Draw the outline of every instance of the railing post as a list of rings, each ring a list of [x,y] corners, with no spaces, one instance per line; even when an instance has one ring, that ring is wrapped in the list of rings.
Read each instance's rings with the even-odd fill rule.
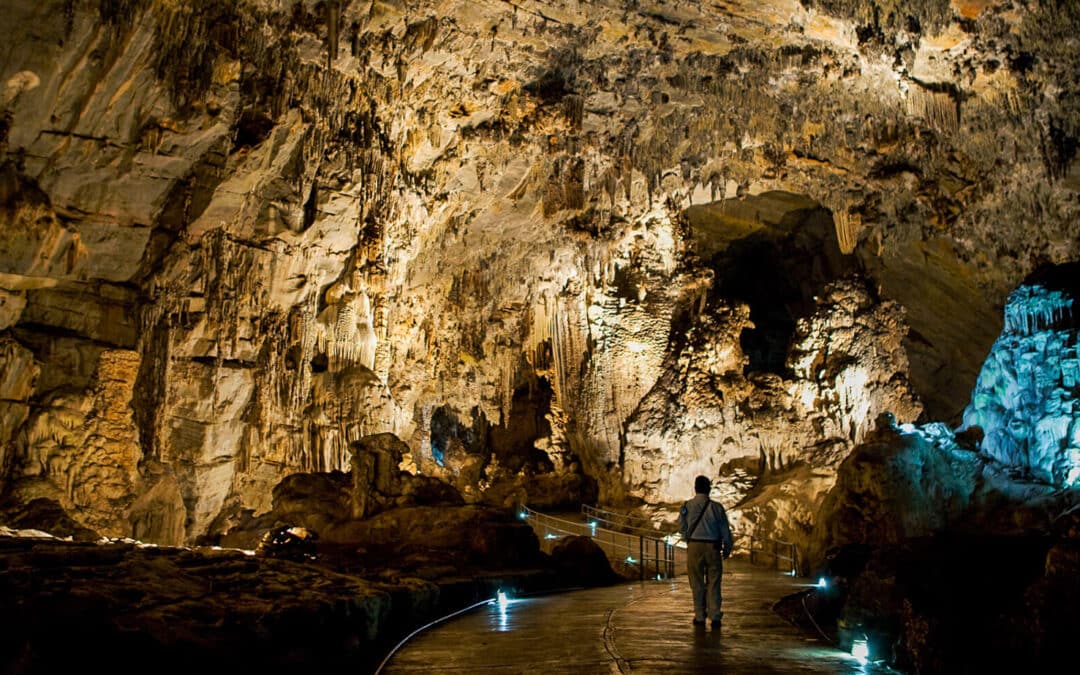
[[[638,561],[639,563],[640,577],[643,581],[645,577],[644,550],[644,538],[639,535],[639,557]]]

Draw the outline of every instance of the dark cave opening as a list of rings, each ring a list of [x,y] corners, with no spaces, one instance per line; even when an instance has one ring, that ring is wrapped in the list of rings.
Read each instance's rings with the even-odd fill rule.
[[[445,466],[446,456],[458,448],[470,453],[478,451],[480,444],[474,430],[461,424],[448,406],[441,406],[434,411],[431,422],[430,447],[432,456],[439,466]]]
[[[781,251],[775,243],[765,238],[752,236],[732,244],[725,259],[713,264],[717,272],[715,289],[720,295],[729,299],[747,303],[750,308],[750,317],[755,327],[745,329],[740,336],[740,344],[748,359],[747,372],[768,372],[784,375],[788,346],[795,329],[795,322],[791,307],[800,303],[800,292],[785,268]]]
[[[766,372],[789,376],[786,365],[788,349],[795,331],[797,319],[814,312],[814,297],[824,285],[858,269],[857,257],[841,253],[831,212],[807,197],[782,191],[770,191],[758,195],[690,207],[687,212],[695,248],[700,258],[715,271],[713,297],[748,304],[754,327],[744,330],[740,338],[741,346],[748,359],[745,372]]]
[[[439,466],[455,465],[452,456],[464,454],[494,457],[501,468],[513,474],[524,469],[533,473],[549,472],[554,468],[546,454],[535,447],[536,441],[551,434],[550,423],[547,418],[553,394],[551,384],[543,377],[530,377],[515,387],[508,418],[497,424],[492,424],[483,412],[473,408],[471,413],[472,423],[468,427],[459,420],[448,406],[441,406],[434,411],[431,421],[430,446],[431,455]]]
[[[500,424],[489,428],[489,440],[492,451],[501,464],[513,472],[517,472],[527,465],[541,471],[549,471],[553,469],[547,456],[533,446],[536,440],[551,435],[551,428],[547,416],[553,395],[552,387],[545,377],[537,377],[517,386],[513,396],[509,417]]]

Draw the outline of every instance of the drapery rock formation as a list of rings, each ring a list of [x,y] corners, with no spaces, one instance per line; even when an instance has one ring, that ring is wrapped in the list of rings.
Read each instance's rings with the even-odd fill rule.
[[[393,433],[407,443],[404,466],[452,482],[470,501],[512,501],[520,486],[585,473],[607,500],[627,495],[660,502],[684,495],[693,470],[734,477],[745,495],[767,472],[802,471],[793,506],[747,509],[753,522],[782,531],[805,528],[814,500],[877,413],[891,408],[901,423],[914,420],[920,397],[932,419],[957,419],[999,325],[1001,300],[1039,261],[1066,262],[1077,249],[1079,103],[1067,93],[1080,64],[1075,5],[806,0],[708,2],[297,1],[15,0],[5,7],[9,38],[0,65],[0,471],[6,493],[54,498],[92,529],[175,543],[210,534],[237,513],[270,511],[273,487],[291,473],[345,470],[351,443],[371,434]],[[829,285],[854,274],[869,288],[835,293]]]

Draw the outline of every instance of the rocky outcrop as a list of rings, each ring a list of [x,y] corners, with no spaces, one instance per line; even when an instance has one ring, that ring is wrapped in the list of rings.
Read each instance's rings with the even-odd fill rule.
[[[106,496],[125,486],[131,504],[59,490],[55,497],[93,528],[167,541],[216,534],[232,512],[269,512],[273,487],[291,473],[344,471],[353,441],[390,432],[409,445],[403,461],[421,475],[441,475],[472,502],[506,502],[540,476],[570,493],[595,485],[602,499],[670,499],[687,466],[707,467],[714,451],[750,486],[760,459],[835,466],[875,412],[908,395],[884,383],[901,369],[892,341],[902,340],[913,389],[935,419],[957,417],[998,327],[1001,298],[1040,260],[1063,262],[1075,255],[1078,110],[1066,91],[1079,65],[1068,38],[1080,22],[1072,6],[1007,8],[981,3],[730,2],[719,5],[660,2],[353,2],[17,0],[4,8],[11,33],[0,70],[0,327],[22,374],[4,369],[0,461],[7,491],[46,494],[36,475],[15,474],[44,456],[72,459],[46,442],[53,431],[79,444],[102,432],[67,430],[85,423],[107,355],[131,352],[137,360],[123,460],[100,474]],[[787,350],[801,320],[826,324],[812,298],[850,272],[869,280],[872,291],[853,314],[874,333],[902,306],[912,332],[890,331],[885,361],[848,368],[816,351],[828,342],[806,325],[792,362]],[[645,427],[685,390],[700,432]],[[671,375],[681,362],[716,383],[728,401]],[[668,461],[647,458],[660,441],[673,444],[674,473],[645,475]],[[760,423],[797,437],[764,438],[752,425]],[[715,352],[697,366],[686,346]],[[779,422],[803,409],[813,421]],[[57,467],[59,477],[99,475]]]
[[[570,535],[559,539],[552,548],[551,557],[554,565],[560,572],[560,577],[572,584],[586,586],[608,585],[624,579],[613,570],[606,552],[590,537]]]
[[[1029,476],[1060,487],[1071,487],[1080,484],[1080,362],[1078,340],[1080,316],[1074,308],[1080,289],[1080,264],[1043,268],[1011,293],[1005,308],[1005,326],[987,358],[964,416],[964,427],[977,428],[982,437],[980,448],[986,455]]]
[[[255,668],[268,673],[292,673],[298,668],[315,668],[322,672],[372,672],[395,643],[418,626],[480,600],[493,598],[503,583],[527,591],[544,589],[557,582],[551,571],[492,567],[472,571],[476,579],[421,577],[406,559],[399,568],[365,576],[329,560],[299,562],[273,555],[254,555],[237,550],[189,549],[148,546],[118,540],[79,544],[38,537],[13,538],[6,528],[0,534],[0,561],[6,590],[0,597],[0,612],[22,618],[6,626],[0,637],[0,663],[8,672],[49,673],[78,667],[93,659],[105,659],[116,673],[136,673],[152,662],[160,672],[177,674],[201,668],[217,672]]]
[[[733,517],[740,535],[738,548],[746,548],[755,534],[805,544],[823,496],[832,487],[838,465],[871,431],[866,421],[886,412],[913,421],[922,411],[906,382],[907,360],[901,343],[906,330],[900,307],[890,303],[875,303],[862,283],[838,282],[823,290],[813,315],[798,321],[788,362],[790,376],[743,374],[747,360],[739,346],[739,336],[750,326],[745,306],[713,314],[723,320],[704,319],[688,331],[686,343],[674,351],[667,371],[628,423],[624,473],[630,490],[650,502],[676,502],[690,491],[696,475],[718,476],[713,495],[729,507],[739,505]]]
[[[16,444],[16,435],[29,417],[30,409],[29,403],[34,391],[38,375],[40,370],[34,361],[32,352],[8,337],[4,337],[0,343],[0,389],[0,462],[0,475],[7,479],[11,474],[15,460],[13,450]]]
[[[392,507],[419,503],[424,504],[442,503],[455,504],[464,503],[459,493],[447,484],[432,477],[412,474],[401,470],[400,466],[409,447],[390,433],[362,438],[352,447],[352,465],[351,516],[356,519],[364,519]]]
[[[58,394],[37,410],[25,429],[25,452],[10,470],[14,486],[9,498],[26,502],[39,498],[55,500],[85,526],[105,536],[128,536],[136,529],[160,541],[179,543],[183,537],[183,503],[170,476],[139,472],[143,456],[131,404],[139,362],[138,353],[128,350],[105,350],[99,356],[89,390]],[[160,511],[156,524],[149,527],[147,511]]]
[[[808,567],[820,566],[831,549],[847,545],[888,546],[909,539],[928,536],[958,528],[973,501],[985,462],[973,452],[957,448],[955,444],[935,445],[919,433],[904,433],[893,424],[891,417],[883,415],[873,435],[844,461],[837,474],[836,484],[821,501],[819,516],[808,552]]]
[[[1068,633],[1076,618],[1076,588],[1063,575],[1075,574],[1077,491],[1018,479],[1018,473],[969,448],[959,447],[947,425],[896,425],[886,418],[879,429],[841,465],[834,488],[823,499],[802,571],[827,580],[825,586],[789,597],[778,606],[798,624],[809,612],[815,627],[848,651],[855,641],[866,641],[871,658],[910,672],[978,672],[1006,667],[1049,667],[1072,649]]]

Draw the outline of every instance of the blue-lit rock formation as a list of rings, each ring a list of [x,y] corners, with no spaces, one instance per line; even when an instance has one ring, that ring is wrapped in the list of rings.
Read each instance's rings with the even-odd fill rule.
[[[1049,277],[1031,279],[1010,294],[1005,309],[1005,325],[983,365],[971,401],[964,414],[964,428],[982,428],[981,451],[995,460],[1018,469],[1028,476],[1062,487],[1080,486],[1080,368],[1075,293],[1061,283],[1077,276],[1076,265],[1060,267]]]

